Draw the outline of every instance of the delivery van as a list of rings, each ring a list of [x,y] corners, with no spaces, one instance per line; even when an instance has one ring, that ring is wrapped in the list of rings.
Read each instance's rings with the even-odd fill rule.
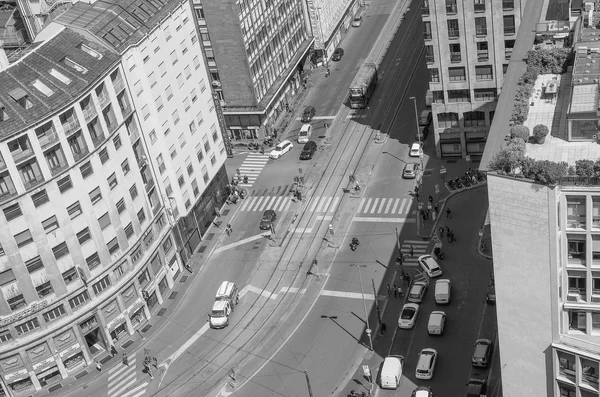
[[[381,388],[386,389],[397,389],[399,385],[404,365],[404,357],[395,355],[391,355],[385,358],[380,372],[380,384]]]
[[[239,296],[237,286],[232,282],[224,281],[219,288],[216,294],[214,303],[211,311],[209,314],[209,324],[211,328],[216,329],[225,328],[229,323],[230,317],[235,307],[239,302]]]
[[[312,125],[308,124],[307,124],[302,125],[302,126],[298,136],[297,142],[300,143],[306,143],[309,141],[310,137],[312,134]]]
[[[451,284],[450,280],[446,279],[441,279],[436,281],[435,288],[435,302],[438,304],[446,304],[450,302],[451,288]]]
[[[445,324],[446,316],[445,312],[441,311],[432,311],[429,317],[428,326],[428,333],[431,335],[442,335],[444,330]]]
[[[432,119],[432,114],[431,110],[424,110],[420,113],[419,120],[419,125],[424,126],[428,125],[431,123]]]
[[[227,281],[223,281],[218,290],[215,297],[215,301],[224,300],[228,300],[235,305],[239,302],[238,289],[235,283]]]

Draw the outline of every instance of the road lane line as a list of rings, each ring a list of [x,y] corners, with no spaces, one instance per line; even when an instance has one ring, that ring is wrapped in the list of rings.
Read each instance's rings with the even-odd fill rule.
[[[392,213],[395,213],[396,211],[397,205],[398,207],[399,201],[401,199],[397,198],[394,203],[394,205],[392,209]]]
[[[319,201],[319,197],[315,197],[311,198],[311,205],[310,212],[314,212],[315,209]]]
[[[351,222],[362,222],[385,223],[416,223],[416,218],[390,217],[374,217],[354,216]]]
[[[335,197],[334,200],[333,204],[331,208],[330,212],[334,212],[337,208],[338,204],[340,200],[340,197]]]
[[[269,291],[264,290],[261,288],[255,287],[251,285],[245,285],[247,286],[243,287],[239,294],[240,298],[247,294],[249,292],[271,299],[275,300],[278,296],[278,294],[269,292]]]
[[[386,198],[382,198],[382,200],[379,207],[377,211],[378,214],[381,214],[385,203],[387,199]]]
[[[389,210],[393,201],[393,199],[389,199],[389,200],[386,207],[385,212],[386,214],[389,213]]]
[[[214,251],[215,254],[218,253],[225,251],[231,248],[235,248],[236,247],[256,240],[265,238],[263,234],[257,234],[259,235],[252,236],[242,240],[240,240],[234,243],[217,248]]]
[[[357,210],[357,213],[360,213],[363,206],[365,204],[366,198],[362,197],[359,206]]]
[[[124,366],[119,366],[112,368],[109,372],[109,379],[108,377],[109,382],[113,379],[121,375],[121,373],[126,371],[130,369],[132,367],[129,367],[134,365],[135,361],[135,357],[132,357],[132,359],[128,361],[130,365],[131,366],[127,366],[123,365]]]
[[[372,200],[372,198],[368,198],[367,202],[364,208],[364,212],[362,213],[367,213],[370,207]]]
[[[337,291],[333,290],[323,290],[320,295],[321,296],[340,297],[344,298],[359,299],[363,299],[363,294],[358,292]],[[364,293],[364,299],[369,300],[374,300],[374,294],[368,293]],[[378,300],[384,300],[388,298],[385,296],[378,296]]]
[[[168,369],[168,365],[169,365],[184,353],[186,352],[188,348],[194,344],[210,327],[209,323],[207,322],[195,333],[178,349],[166,359],[162,362],[160,366],[166,365]],[[166,374],[166,369],[165,372]]]

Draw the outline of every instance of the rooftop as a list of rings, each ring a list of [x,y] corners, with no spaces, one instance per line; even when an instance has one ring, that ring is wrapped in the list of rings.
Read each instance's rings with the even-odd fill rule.
[[[33,126],[46,117],[80,96],[85,91],[119,60],[118,55],[87,39],[68,28],[62,31],[46,42],[34,48],[30,53],[0,73],[0,110],[0,121],[0,140]],[[98,57],[89,54],[86,49],[91,49]]]

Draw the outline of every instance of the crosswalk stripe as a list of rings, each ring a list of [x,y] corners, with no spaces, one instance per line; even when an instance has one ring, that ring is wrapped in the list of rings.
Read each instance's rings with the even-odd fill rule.
[[[361,198],[361,200],[359,206],[357,210],[357,213],[360,213],[364,204],[366,200],[366,198]]]
[[[312,206],[311,204],[310,212],[314,212],[315,208],[319,201],[319,198],[315,197],[314,196],[311,200]]]
[[[373,198],[368,198],[367,202],[364,209],[364,213],[367,213],[371,205],[372,199]]]
[[[330,205],[333,199],[333,197],[329,197],[326,202],[324,209],[324,211],[331,211],[331,209]]]
[[[338,197],[335,197],[332,208],[334,210],[336,209],[340,200],[340,199],[339,195]]]
[[[117,397],[137,397],[141,396],[146,392],[145,388],[147,387],[149,383],[148,382],[144,382],[127,392],[127,393],[120,395]],[[114,396],[110,396],[111,397],[113,397]]]
[[[392,209],[392,213],[396,213],[396,209],[399,203],[400,199],[398,198],[397,198],[394,203],[394,205]]]
[[[386,198],[383,198],[378,209],[377,213],[381,213],[383,208],[386,201]]]
[[[371,208],[371,209],[370,213],[374,213],[375,210],[379,201],[379,198],[375,198],[373,205]]]
[[[398,213],[403,213],[403,210],[405,206],[406,201],[404,199],[402,202],[399,210]]]
[[[135,357],[133,357],[128,360],[129,366],[124,365],[111,368],[108,372],[109,372],[109,381],[113,378],[117,376],[122,372],[128,371],[133,365],[134,368],[136,360]]]
[[[279,205],[283,198],[284,198],[283,196],[279,196],[276,201],[273,207],[274,210],[278,210]]]
[[[283,211],[287,211],[290,207],[292,203],[292,201],[288,196],[286,199],[287,202],[284,209],[283,210]]]
[[[109,388],[108,393],[110,394],[119,389],[125,388],[132,384],[136,382],[136,372],[134,367],[132,372],[128,372],[124,378],[120,378],[117,382],[109,383]]]
[[[387,204],[385,211],[385,213],[388,213],[393,199],[390,199]]]

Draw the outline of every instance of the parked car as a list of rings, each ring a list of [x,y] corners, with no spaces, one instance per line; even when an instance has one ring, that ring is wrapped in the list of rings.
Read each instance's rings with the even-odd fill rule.
[[[436,304],[447,304],[450,302],[451,290],[451,283],[449,279],[438,279],[435,284],[435,294],[434,292],[435,299]]]
[[[425,125],[427,126],[419,126],[419,131],[417,135],[415,136],[415,140],[419,141],[423,141],[427,138],[429,131],[429,125]]]
[[[423,144],[418,142],[414,142],[411,146],[409,154],[409,157],[419,157],[422,155],[423,151]]]
[[[278,159],[293,148],[293,144],[290,141],[286,140],[280,143],[270,152],[269,157],[273,159]]]
[[[343,49],[338,47],[338,48],[335,49],[331,57],[331,60],[334,61],[340,61],[344,54],[344,50]]]
[[[431,110],[427,109],[422,111],[421,112],[419,118],[419,125],[423,126],[428,125],[431,123],[432,119],[432,114]]]
[[[486,295],[486,302],[493,305],[496,303],[495,286],[493,278],[489,283]]]
[[[420,305],[412,303],[408,303],[403,306],[398,321],[398,327],[402,329],[410,329],[415,326],[419,311]]]
[[[423,281],[418,281],[414,282],[409,290],[408,295],[408,301],[414,303],[421,303],[423,299],[425,292],[427,288],[427,283]]]
[[[442,275],[442,269],[436,261],[431,255],[423,255],[418,258],[418,262],[423,271],[431,278],[437,277]]]
[[[444,330],[446,318],[445,312],[441,311],[432,311],[430,314],[428,324],[428,335],[442,335]]]
[[[357,16],[353,19],[352,23],[352,27],[360,27],[363,21],[363,17],[361,16]]]
[[[485,395],[486,387],[486,381],[482,379],[470,378],[467,384],[465,397],[480,397],[481,395]]]
[[[307,143],[312,134],[313,130],[312,125],[310,124],[303,124],[298,135],[297,142],[300,143]]]
[[[402,175],[403,179],[415,179],[419,168],[419,164],[415,163],[407,163],[404,168]]]
[[[304,110],[303,114],[301,118],[301,121],[306,123],[312,121],[312,120],[316,114],[316,109],[312,106],[308,105]]]
[[[425,348],[420,351],[415,373],[415,377],[418,379],[428,380],[432,379],[434,373],[435,367],[437,360],[438,354],[436,350],[431,348]]]
[[[308,141],[304,146],[300,155],[300,160],[307,160],[312,159],[313,156],[316,151],[318,146],[317,146],[316,142],[312,141]]]
[[[430,388],[429,388],[425,386],[419,386],[412,392],[411,397],[433,397],[433,393]]]
[[[490,363],[493,347],[492,341],[489,339],[481,338],[476,341],[472,357],[472,365],[478,367],[488,367]]]
[[[263,214],[262,219],[261,217],[260,228],[262,230],[267,230],[271,228],[271,226],[275,221],[277,217],[275,211],[271,209],[267,209]]]

